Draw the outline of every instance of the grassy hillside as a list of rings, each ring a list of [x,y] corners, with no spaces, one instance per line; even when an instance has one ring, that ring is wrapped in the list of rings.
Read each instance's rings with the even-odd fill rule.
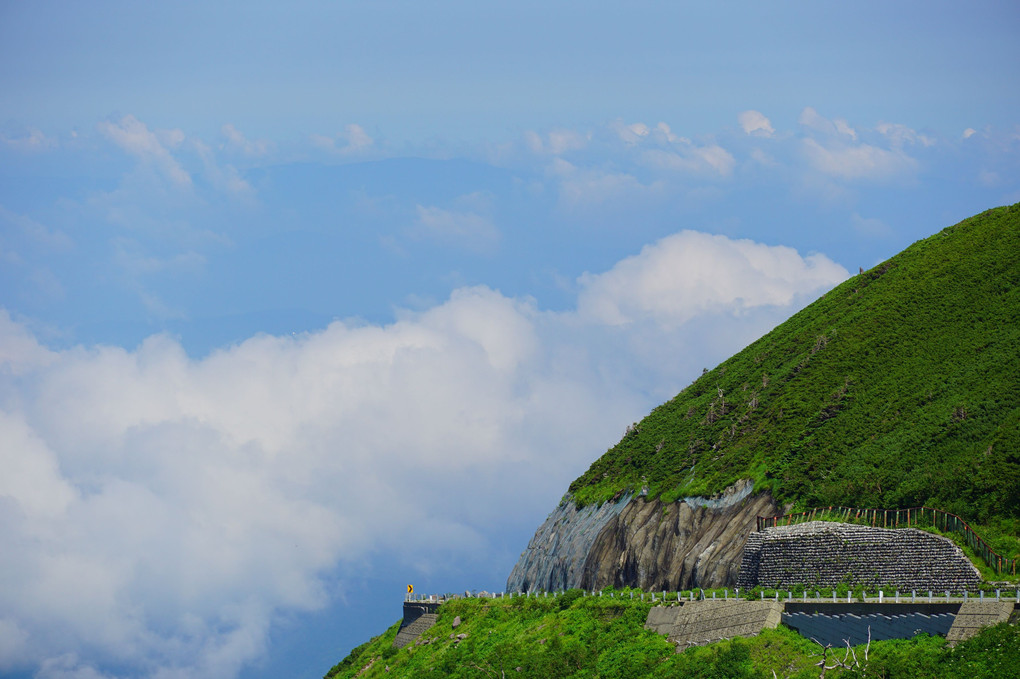
[[[719,642],[678,654],[665,637],[642,628],[651,602],[617,598],[582,597],[578,589],[555,599],[461,599],[442,605],[437,624],[420,638],[430,643],[397,649],[391,647],[399,625],[358,648],[326,674],[326,679],[392,677],[436,678],[527,677],[619,677],[624,678],[663,677],[754,679],[819,677],[820,646],[786,628],[767,630],[757,637]],[[868,662],[863,662],[863,648],[856,649],[863,666],[851,671],[830,671],[827,676],[874,676],[935,679],[966,677],[1014,678],[1020,665],[1020,628],[1003,624],[988,630],[950,650],[941,637],[920,636],[911,640],[876,642],[871,645]],[[461,624],[453,628],[455,617],[461,617]],[[463,641],[450,637],[465,633]]]
[[[978,524],[996,548],[1015,556],[1020,528],[1020,208],[1020,204],[987,211],[918,242],[886,262],[847,281],[699,379],[641,421],[569,487],[578,504],[601,502],[627,490],[648,487],[650,496],[671,500],[685,496],[714,494],[744,476],[798,507],[833,505],[892,508],[926,505],[948,510]]]

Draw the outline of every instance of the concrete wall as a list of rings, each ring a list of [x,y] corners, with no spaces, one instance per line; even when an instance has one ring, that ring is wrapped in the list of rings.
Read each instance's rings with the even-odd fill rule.
[[[702,645],[739,636],[757,636],[764,628],[776,628],[781,621],[783,604],[775,601],[748,601],[732,599],[734,600],[708,600],[687,602],[677,608],[674,625],[666,637],[677,645],[679,651],[695,645]]]
[[[981,628],[1008,621],[1015,608],[1015,604],[1011,602],[997,602],[991,601],[969,600],[961,605],[953,625],[946,637],[951,646],[976,634]]]
[[[403,607],[403,619],[397,635],[393,643],[393,647],[401,648],[412,642],[434,625],[437,619],[437,612],[440,604],[431,602],[409,602],[405,601]]]

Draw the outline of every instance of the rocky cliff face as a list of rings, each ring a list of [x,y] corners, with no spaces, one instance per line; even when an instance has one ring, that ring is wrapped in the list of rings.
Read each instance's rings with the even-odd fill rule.
[[[636,497],[594,508],[575,509],[568,497],[538,530],[508,579],[507,591],[551,590],[578,587],[590,589],[630,586],[651,590],[673,590],[697,587],[719,587],[736,584],[744,546],[749,533],[755,529],[757,516],[779,514],[779,508],[769,493],[753,494],[753,483],[741,480],[715,498],[690,498],[670,503]]]
[[[578,510],[568,494],[538,529],[509,576],[506,590],[512,592],[537,591],[554,591],[579,587],[587,556],[592,544],[606,525],[626,508],[630,499],[629,494],[616,502],[608,502],[598,507],[590,505]]]
[[[589,551],[580,586],[593,589],[608,587],[635,586],[647,590],[674,590],[698,587],[721,587],[736,584],[744,546],[750,533],[756,529],[756,516],[779,514],[779,507],[768,492],[752,496],[753,486],[750,481],[741,481],[727,489],[721,497],[713,499],[689,498],[673,503],[637,498],[603,528]]]

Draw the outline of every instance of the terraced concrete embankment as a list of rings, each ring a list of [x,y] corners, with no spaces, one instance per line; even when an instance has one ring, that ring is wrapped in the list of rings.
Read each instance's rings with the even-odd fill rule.
[[[893,587],[905,591],[960,591],[975,587],[981,580],[979,573],[959,548],[946,538],[915,529],[883,529],[840,523],[815,521],[796,525],[769,528],[751,533],[745,547],[737,583],[743,590],[754,587],[783,588],[799,585],[834,587],[840,584]]]

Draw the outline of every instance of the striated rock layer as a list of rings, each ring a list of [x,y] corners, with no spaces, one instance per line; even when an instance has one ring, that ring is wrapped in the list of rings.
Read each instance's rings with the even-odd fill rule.
[[[507,584],[507,592],[552,591],[579,587],[584,566],[590,547],[607,523],[625,509],[630,498],[629,494],[617,502],[607,502],[598,507],[590,505],[578,510],[568,494],[538,529],[509,576]]]
[[[697,587],[720,587],[736,584],[744,546],[748,536],[756,527],[756,516],[778,514],[780,509],[769,493],[753,494],[753,483],[741,480],[715,498],[689,498],[671,503],[637,497],[577,510],[568,496],[538,530],[512,572],[507,584],[507,591],[557,590],[577,587],[592,589],[629,586],[652,590],[673,590]]]
[[[750,533],[756,529],[756,516],[777,514],[780,509],[769,493],[752,495],[753,485],[750,481],[742,481],[729,488],[717,499],[689,498],[673,503],[637,498],[605,526],[589,550],[580,584],[584,588],[597,589],[607,587],[635,586],[647,590],[674,590],[698,587],[722,587],[736,584],[745,543]]]

